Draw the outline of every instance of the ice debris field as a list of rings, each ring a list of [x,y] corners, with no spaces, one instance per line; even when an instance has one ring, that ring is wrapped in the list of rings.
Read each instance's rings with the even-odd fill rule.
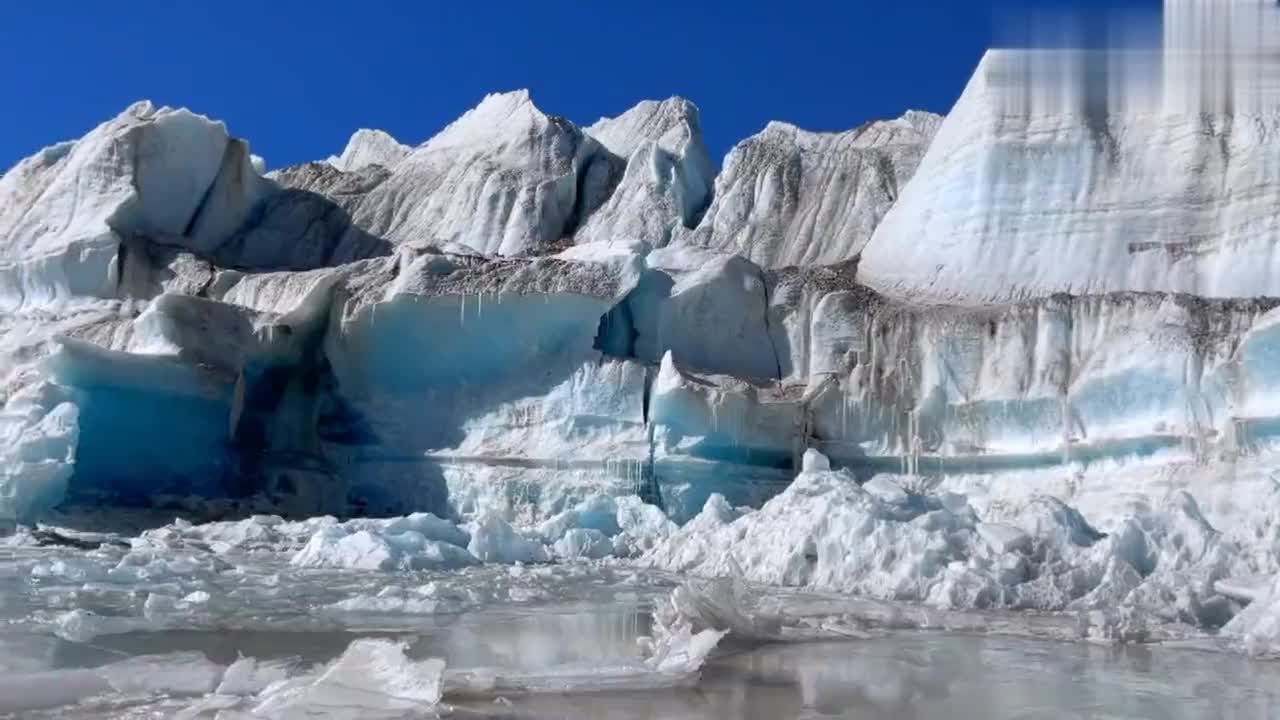
[[[1099,112],[1079,96],[1029,97],[1000,79],[1046,62],[1036,51],[989,51],[950,116],[915,112],[841,133],[815,133],[777,122],[733,148],[718,169],[703,144],[697,107],[680,98],[649,102],[585,128],[540,110],[525,91],[491,95],[425,142],[407,145],[378,130],[359,130],[339,156],[273,171],[223,124],[192,112],[139,102],[83,136],[36,152],[0,177],[0,616],[0,713],[75,706],[110,715],[142,697],[179,697],[182,716],[405,715],[470,697],[689,686],[722,645],[869,638],[888,631],[928,630],[1117,644],[1166,644],[1262,659],[1280,655],[1280,140],[1280,103],[1116,105]],[[574,657],[520,665],[532,648],[469,659],[463,640],[430,657],[396,634],[470,612],[625,602],[639,607],[612,662]],[[346,639],[301,660],[149,652],[186,632]],[[1166,72],[1188,73],[1187,58],[1166,47]]]

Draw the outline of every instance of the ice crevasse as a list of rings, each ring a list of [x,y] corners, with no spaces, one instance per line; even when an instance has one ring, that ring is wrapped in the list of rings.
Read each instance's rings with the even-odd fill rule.
[[[1193,166],[1154,158],[1126,123],[1147,123],[1195,156],[1204,116],[1112,114],[1113,154],[1072,113],[1013,116],[992,77],[1013,51],[990,52],[948,118],[919,113],[830,135],[774,124],[732,150],[718,173],[706,151],[697,107],[682,98],[651,101],[585,128],[540,110],[525,91],[492,95],[427,141],[411,146],[378,131],[358,131],[339,157],[270,171],[221,122],[141,102],[82,137],[36,152],[0,180],[0,518],[27,524],[72,507],[161,505],[216,516],[353,517],[296,530],[295,564],[387,570],[625,556],[657,567],[716,575],[738,566],[748,579],[941,605],[1089,611],[1127,606],[1164,621],[1219,629],[1265,645],[1265,614],[1271,594],[1234,592],[1233,580],[1280,572],[1274,448],[1280,413],[1280,300],[1249,258],[1266,256],[1275,240],[1257,198],[1275,189],[1268,166],[1209,155]],[[1114,212],[1177,195],[1153,179],[1182,173],[1241,221],[1225,229],[1199,210],[1150,218]],[[1248,124],[1226,112],[1208,119],[1229,158],[1261,157],[1274,141],[1267,116]],[[1192,223],[1207,253],[1180,255],[1174,233]],[[1047,247],[1065,248],[1067,263],[1045,265]]]

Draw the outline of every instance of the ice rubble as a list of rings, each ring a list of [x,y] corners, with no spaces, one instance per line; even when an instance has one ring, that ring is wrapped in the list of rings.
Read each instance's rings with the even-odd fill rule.
[[[635,556],[674,533],[676,527],[660,510],[635,496],[613,497],[597,494],[569,509],[548,517],[535,527],[516,529],[497,512],[490,511],[460,526],[425,512],[385,520],[361,519],[338,522],[329,516],[292,524],[266,515],[243,521],[191,526],[191,536],[220,549],[236,549],[252,544],[274,547],[300,547],[289,562],[298,568],[335,568],[369,570],[450,570],[483,563],[542,563],[557,558],[567,560]],[[150,538],[167,531],[163,529],[143,535]]]
[[[295,658],[265,660],[242,656],[228,665],[217,664],[198,651],[136,656],[86,669],[9,673],[0,679],[0,711],[19,712],[124,694],[135,699],[165,697],[182,701],[177,718],[220,717],[224,711],[244,713],[246,717],[403,717],[405,712],[429,711],[454,698],[498,697],[541,692],[559,693],[651,689],[687,685],[695,682],[702,667],[725,633],[711,629],[693,630],[691,620],[677,613],[667,613],[654,627],[652,637],[642,637],[619,657],[603,657],[590,667],[579,663],[545,663],[527,668],[467,664],[468,653],[458,654],[459,667],[447,667],[444,658],[416,658],[407,639],[355,638],[334,659],[311,666]],[[596,648],[595,652],[611,653],[618,648]]]
[[[84,563],[61,561],[31,566],[31,576],[83,581],[107,580],[120,583],[222,567],[223,559],[265,553],[283,553],[288,565],[298,569],[342,569],[385,572],[454,570],[482,564],[544,563],[556,559],[635,557],[675,533],[676,525],[658,508],[634,496],[615,497],[597,493],[576,505],[550,516],[536,525],[515,527],[492,510],[460,525],[426,512],[387,518],[359,518],[343,521],[327,515],[294,522],[275,515],[254,515],[246,519],[193,524],[181,519],[149,529],[132,538],[42,527],[36,532],[12,536],[16,547],[50,541],[96,548],[105,544],[129,548],[126,554],[109,562],[91,561]],[[99,623],[97,618],[73,613],[59,620],[69,634],[76,634],[75,626]],[[203,602],[207,592],[194,586],[191,593],[174,595],[168,600],[189,604]],[[157,610],[167,609],[171,602],[156,598]]]
[[[468,538],[455,527],[430,515],[418,515],[405,518],[406,522],[379,524],[368,527],[368,523],[359,522],[330,525],[316,531],[301,550],[291,560],[291,564],[301,567],[329,567],[374,570],[456,569],[477,563],[477,553],[468,552],[459,542]],[[497,544],[514,542],[509,535],[501,534],[490,542]],[[502,532],[502,528],[485,528],[486,532],[477,534],[482,538]]]
[[[1109,534],[1097,531],[1074,509],[1053,497],[1029,496],[1021,507],[1006,511],[1012,524],[984,521],[960,494],[914,494],[883,474],[860,486],[848,472],[823,469],[826,461],[811,450],[806,454],[806,468],[788,488],[755,511],[732,511],[721,496],[713,496],[700,514],[644,556],[645,562],[664,569],[713,576],[732,575],[739,567],[747,581],[852,593],[878,599],[919,602],[950,609],[1007,607],[1020,609],[1096,611],[1134,608],[1164,621],[1203,627],[1222,626],[1235,610],[1230,600],[1214,591],[1213,581],[1249,572],[1252,566],[1238,544],[1209,525],[1191,496],[1181,493],[1121,519]]]

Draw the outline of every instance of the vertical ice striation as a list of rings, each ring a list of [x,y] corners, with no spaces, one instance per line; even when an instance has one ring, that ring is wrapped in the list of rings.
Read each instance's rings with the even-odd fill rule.
[[[896,296],[959,303],[1002,302],[1061,293],[1084,294],[1123,291],[1180,292],[1219,298],[1280,294],[1275,240],[1280,230],[1273,208],[1280,191],[1280,165],[1275,160],[1280,114],[1274,86],[1274,48],[1280,8],[1260,0],[1170,3],[1166,5],[1166,47],[1161,51],[990,50],[984,58],[920,165],[917,177],[887,215],[863,253],[860,276],[869,286]]]
[[[696,230],[679,234],[681,242],[703,245],[725,252],[739,254],[767,268],[801,265],[829,264],[856,258],[880,221],[914,173],[939,124],[939,116],[913,111],[895,120],[875,122],[843,133],[814,133],[777,121],[732,149],[716,182],[714,199]]]
[[[1163,29],[1164,99],[1166,111],[1179,114],[1240,115],[1247,117],[1273,115],[1280,110],[1280,85],[1274,77],[1280,59],[1280,12],[1271,0],[1165,0]]]

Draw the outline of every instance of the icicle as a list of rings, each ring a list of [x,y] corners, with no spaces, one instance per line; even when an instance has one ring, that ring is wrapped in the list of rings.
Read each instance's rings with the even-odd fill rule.
[[[1071,419],[1070,406],[1068,397],[1064,395],[1061,399],[1061,413],[1063,429],[1063,452],[1062,461],[1064,465],[1070,465],[1071,437]]]
[[[896,415],[897,432],[898,436],[897,441],[898,449],[900,460],[900,475],[907,475],[907,455],[908,449],[902,441],[904,434],[901,425],[903,419],[901,405],[899,402]]]
[[[1185,450],[1196,457],[1195,429],[1196,421],[1191,399],[1189,395],[1185,401],[1184,412],[1186,429],[1183,435],[1182,444]]]
[[[847,389],[838,387],[841,393],[842,434],[841,436],[843,440],[848,440],[849,434],[848,425],[849,403],[849,394]]]
[[[920,418],[918,410],[912,410],[908,417],[908,427],[906,427],[911,444],[911,450],[910,461],[908,467],[911,477],[915,477],[920,474]]]

